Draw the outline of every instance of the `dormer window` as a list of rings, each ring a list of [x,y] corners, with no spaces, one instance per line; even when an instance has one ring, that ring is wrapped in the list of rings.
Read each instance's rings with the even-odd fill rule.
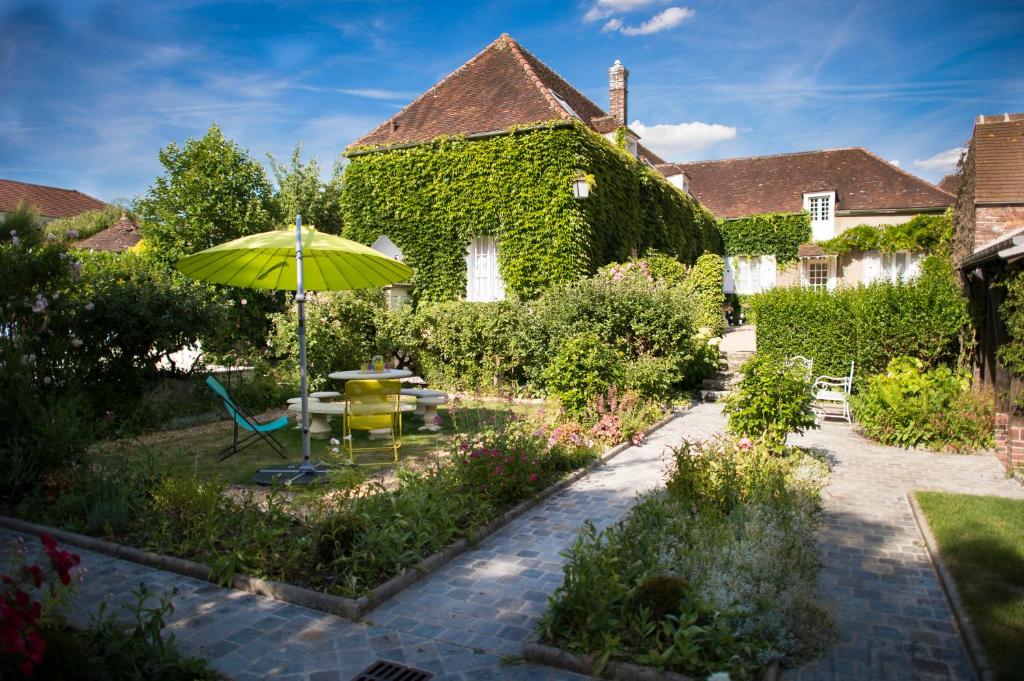
[[[666,179],[672,184],[686,193],[689,194],[689,177],[684,173],[677,173],[677,174],[668,176]]]
[[[825,241],[834,237],[835,225],[835,191],[826,192],[804,193],[803,198],[804,209],[810,213],[811,220],[812,236],[812,241]]]
[[[563,109],[568,113],[575,118],[580,119],[580,117],[576,111],[571,107],[565,99],[552,89],[549,88],[548,91]]]

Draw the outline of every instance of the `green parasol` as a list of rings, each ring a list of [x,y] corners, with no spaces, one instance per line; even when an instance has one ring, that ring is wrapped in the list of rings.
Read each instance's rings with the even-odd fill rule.
[[[294,235],[289,231],[271,231],[243,237],[182,258],[175,266],[185,274],[205,281],[239,287],[296,291],[295,299],[298,305],[300,357],[300,377],[303,463],[296,467],[278,471],[260,471],[266,473],[293,474],[289,482],[308,482],[323,474],[325,470],[310,463],[310,443],[308,415],[307,372],[304,303],[306,290],[344,290],[379,287],[408,280],[413,272],[408,266],[369,247],[337,236],[319,233],[312,227],[303,228],[301,216],[297,216]]]

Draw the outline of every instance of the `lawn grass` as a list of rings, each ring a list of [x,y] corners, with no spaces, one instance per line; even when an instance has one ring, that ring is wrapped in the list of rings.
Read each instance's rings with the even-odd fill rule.
[[[301,439],[299,431],[291,425],[274,433],[287,452],[287,461],[283,460],[262,441],[220,463],[216,456],[232,442],[232,423],[225,420],[177,430],[166,431],[97,444],[89,452],[99,460],[152,458],[159,470],[168,474],[193,474],[205,479],[220,479],[230,484],[247,485],[252,483],[252,476],[258,469],[285,463],[301,462]],[[448,410],[442,406],[439,410],[442,428],[438,433],[420,432],[422,422],[410,414],[403,415],[403,438],[399,453],[399,462],[416,462],[445,449],[456,431]],[[356,453],[356,462],[366,464],[364,471],[370,473],[393,466],[393,453],[389,450]],[[311,456],[314,461],[329,459],[347,461],[344,449],[338,455],[330,452],[332,446],[328,439],[311,439]],[[476,416],[486,419],[492,413],[508,411],[508,405],[492,402],[466,404],[462,409],[473,408]],[[370,446],[365,433],[356,433],[355,447]],[[332,437],[340,438],[340,421],[332,417]],[[387,442],[379,441],[373,444],[384,446]],[[515,410],[522,411],[524,407],[516,405]]]
[[[917,492],[916,497],[939,544],[942,555],[953,575],[957,588],[997,679],[1019,679],[1024,668],[1024,540],[1024,500],[933,492]]]

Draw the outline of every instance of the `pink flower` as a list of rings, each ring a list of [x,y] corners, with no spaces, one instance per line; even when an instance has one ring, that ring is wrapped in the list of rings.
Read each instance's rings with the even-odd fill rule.
[[[536,482],[538,479],[538,475],[535,473],[534,473],[530,475],[530,481],[532,482]]]
[[[748,437],[744,437],[739,440],[738,445],[740,449],[744,450],[748,450],[753,447],[753,443]]]

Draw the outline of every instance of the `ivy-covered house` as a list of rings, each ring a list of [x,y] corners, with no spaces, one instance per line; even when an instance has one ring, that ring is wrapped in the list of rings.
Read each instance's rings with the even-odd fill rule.
[[[923,253],[878,246],[878,225],[904,225],[919,215],[941,215],[953,202],[955,196],[895,166],[863,148],[857,147],[710,161],[660,164],[657,168],[667,177],[683,175],[690,193],[719,218],[727,257],[726,292],[754,293],[778,285],[800,284],[830,289],[840,285],[913,276]]]
[[[349,146],[342,200],[346,235],[369,245],[385,235],[415,271],[412,291],[421,299],[497,300],[510,293],[531,296],[549,285],[591,273],[601,266],[654,248],[690,263],[706,251],[722,252],[716,219],[684,190],[678,176],[666,179],[654,167],[665,162],[641,144],[638,135],[627,127],[628,71],[617,61],[609,71],[610,113],[604,111],[506,34],[378,127]]]

